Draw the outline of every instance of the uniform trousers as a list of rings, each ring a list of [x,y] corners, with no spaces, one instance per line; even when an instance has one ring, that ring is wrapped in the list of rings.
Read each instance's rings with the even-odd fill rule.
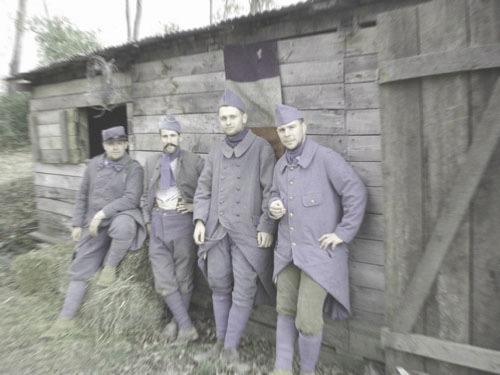
[[[298,331],[306,335],[315,335],[322,331],[324,322],[323,319],[323,308],[325,300],[327,296],[327,291],[317,283],[303,271],[292,263],[289,263],[277,276],[277,305],[276,309],[279,314],[295,317],[295,324]]]
[[[194,226],[192,213],[180,213],[175,210],[163,210],[155,207],[152,212],[151,227],[151,232],[149,244],[149,258],[151,263],[155,284],[155,288],[159,294],[165,297],[177,291],[184,295],[191,293],[193,289],[193,277],[194,269],[197,253],[193,237]]]
[[[238,306],[251,308],[253,307],[258,286],[258,274],[244,255],[246,247],[235,243],[228,233],[224,238],[216,243],[207,253],[207,278],[209,286],[213,294],[220,295],[232,294],[232,303]]]
[[[97,236],[91,236],[87,228],[83,228],[81,240],[78,242],[76,256],[71,265],[70,272],[71,281],[88,281],[93,275],[103,264],[116,267],[126,254],[130,248],[137,233],[137,223],[130,215],[122,214],[112,218],[109,226],[99,228]]]

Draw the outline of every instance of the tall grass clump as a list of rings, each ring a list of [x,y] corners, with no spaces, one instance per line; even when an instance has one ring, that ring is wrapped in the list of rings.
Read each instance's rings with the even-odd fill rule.
[[[27,145],[30,143],[28,119],[30,94],[25,92],[19,92],[12,94],[0,94],[0,146],[4,149],[13,149]]]

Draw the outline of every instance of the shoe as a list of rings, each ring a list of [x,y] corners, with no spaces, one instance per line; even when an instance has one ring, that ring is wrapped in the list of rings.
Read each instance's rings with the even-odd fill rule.
[[[219,360],[220,360],[222,364],[231,369],[237,374],[247,374],[250,370],[250,365],[241,361],[239,354],[236,348],[223,348],[220,354]]]
[[[175,321],[171,320],[165,327],[161,334],[162,337],[166,339],[167,342],[171,342],[175,340],[177,337],[178,331],[178,327]]]
[[[52,339],[61,338],[70,335],[72,330],[74,327],[74,320],[62,317],[58,317],[56,321],[53,324],[48,330],[41,334],[40,338],[45,339]]]
[[[112,285],[116,280],[116,267],[106,266],[104,266],[101,272],[97,282],[96,285],[102,287],[108,287]]]
[[[205,352],[199,353],[193,356],[193,358],[194,362],[199,363],[210,361],[213,361],[218,359],[223,348],[224,342],[223,340],[217,339],[216,343],[213,345],[211,349]]]
[[[274,369],[270,374],[271,375],[293,375],[293,371],[291,370]]]
[[[177,337],[171,344],[173,346],[181,346],[186,345],[190,342],[197,340],[199,337],[198,333],[194,325],[191,326],[186,328],[179,328],[178,332]]]

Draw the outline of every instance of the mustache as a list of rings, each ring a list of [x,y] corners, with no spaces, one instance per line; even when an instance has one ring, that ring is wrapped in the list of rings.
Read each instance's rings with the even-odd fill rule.
[[[171,146],[175,148],[179,147],[178,146],[178,145],[170,143],[169,143],[165,145],[164,148],[165,149],[169,146]]]

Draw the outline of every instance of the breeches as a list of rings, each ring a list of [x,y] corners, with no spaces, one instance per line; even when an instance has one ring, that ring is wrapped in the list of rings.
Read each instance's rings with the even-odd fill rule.
[[[232,294],[233,303],[242,307],[252,307],[254,303],[257,288],[258,274],[244,255],[245,247],[235,243],[228,234],[208,251],[207,256],[207,277],[209,286],[214,294]]]
[[[317,283],[299,268],[290,262],[277,276],[277,305],[276,309],[279,314],[295,317],[295,324],[300,333],[307,335],[313,335],[319,333],[323,327],[323,307],[327,294],[326,290]]]
[[[155,289],[163,296],[167,296],[177,291],[183,294],[190,293],[193,289],[193,275],[196,258],[196,246],[194,242],[193,235],[194,226],[192,220],[192,214],[181,214],[174,210],[168,210],[154,209],[152,213],[151,230],[151,234],[149,244],[149,258],[151,263],[155,284]]]
[[[82,237],[76,246],[77,250],[76,256],[71,265],[70,270],[70,276],[72,281],[88,281],[93,275],[102,265],[108,253],[108,249],[112,246],[118,250],[127,251],[136,236],[137,230],[137,224],[133,218],[127,215],[118,215],[113,218],[108,226],[99,228],[97,236],[91,236],[87,227],[83,228]],[[120,250],[119,247],[126,247]]]

